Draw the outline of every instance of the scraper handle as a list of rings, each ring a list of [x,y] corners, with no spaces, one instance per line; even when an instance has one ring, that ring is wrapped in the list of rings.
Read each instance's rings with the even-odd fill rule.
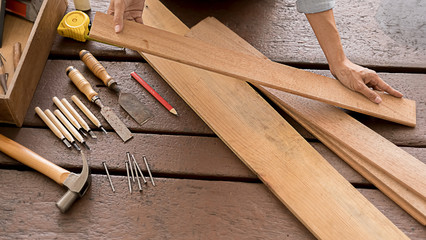
[[[90,101],[94,102],[98,97],[98,93],[94,91],[91,85],[90,84],[81,73],[80,71],[72,66],[69,66],[66,70],[67,75],[81,92],[86,95],[86,96],[89,100]]]
[[[80,58],[91,71],[100,79],[101,79],[106,86],[109,87],[115,82],[113,79],[102,65],[89,51],[85,50],[81,50],[79,54]]]

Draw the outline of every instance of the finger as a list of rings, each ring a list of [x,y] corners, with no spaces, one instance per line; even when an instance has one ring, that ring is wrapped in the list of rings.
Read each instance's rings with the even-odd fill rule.
[[[377,86],[384,91],[395,97],[401,98],[402,96],[403,98],[403,94],[393,88],[381,79],[378,76],[379,80]]]
[[[114,1],[114,19],[113,19],[115,26],[115,32],[118,33],[122,31],[123,29],[123,18],[125,7],[125,5],[124,0],[118,0]]]
[[[378,104],[382,102],[382,100],[381,98],[376,92],[369,88],[364,84],[360,82],[356,82],[358,83],[354,86],[354,90],[362,94],[366,97],[371,101]]]

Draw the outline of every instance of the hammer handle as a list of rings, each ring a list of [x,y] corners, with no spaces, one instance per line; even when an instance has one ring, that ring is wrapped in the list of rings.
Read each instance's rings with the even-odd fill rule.
[[[70,173],[70,172],[56,165],[42,157],[36,153],[14,141],[0,134],[0,151],[22,163],[34,169],[50,178],[59,184],[62,185]]]

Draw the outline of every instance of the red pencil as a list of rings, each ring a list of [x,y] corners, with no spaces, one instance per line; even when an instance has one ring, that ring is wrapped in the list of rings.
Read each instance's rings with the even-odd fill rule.
[[[131,75],[134,79],[138,81],[145,89],[161,103],[168,111],[177,116],[178,115],[176,110],[165,100],[152,88],[137,74],[134,72],[132,72]]]

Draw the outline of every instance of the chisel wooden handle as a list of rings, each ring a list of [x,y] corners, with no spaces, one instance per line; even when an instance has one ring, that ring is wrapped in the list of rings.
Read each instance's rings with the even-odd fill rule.
[[[89,51],[85,50],[81,50],[79,54],[80,58],[93,73],[100,79],[101,79],[106,86],[111,87],[109,86],[115,82],[111,76],[110,76],[106,70],[101,64]]]
[[[100,122],[90,110],[74,95],[71,98],[72,100],[79,108],[92,122],[95,126],[100,127],[102,126]]]
[[[84,141],[83,137],[81,135],[72,125],[66,118],[59,110],[54,110],[54,113],[55,115],[64,125],[71,133],[75,138],[75,139],[81,143],[85,142]]]
[[[15,71],[20,60],[22,52],[21,49],[21,44],[20,42],[16,42],[13,47],[13,59],[14,69]]]
[[[46,109],[44,112],[46,115],[53,123],[62,133],[69,142],[74,143],[75,141],[71,134],[68,131],[59,121],[49,109]]]
[[[77,112],[65,98],[64,98],[60,100],[62,101],[61,102],[78,122],[80,123],[81,127],[87,131],[89,131],[91,130],[87,123],[86,122]]]
[[[36,153],[12,140],[0,134],[0,151],[22,163],[34,169],[50,178],[59,184],[63,185],[63,183],[70,173],[70,172],[56,165],[42,157]]]
[[[76,129],[81,129],[81,127],[79,123],[74,117],[56,96],[52,98],[52,99],[55,104],[61,111]]]
[[[38,115],[49,128],[57,137],[61,139],[61,140],[65,138],[63,134],[60,131],[46,115],[38,106],[37,108],[36,106],[35,111]]]
[[[94,91],[91,85],[90,84],[80,72],[80,71],[73,67],[74,66],[69,66],[66,70],[67,75],[81,92],[86,95],[86,96],[89,100],[90,101],[94,102],[97,98],[98,93]]]

